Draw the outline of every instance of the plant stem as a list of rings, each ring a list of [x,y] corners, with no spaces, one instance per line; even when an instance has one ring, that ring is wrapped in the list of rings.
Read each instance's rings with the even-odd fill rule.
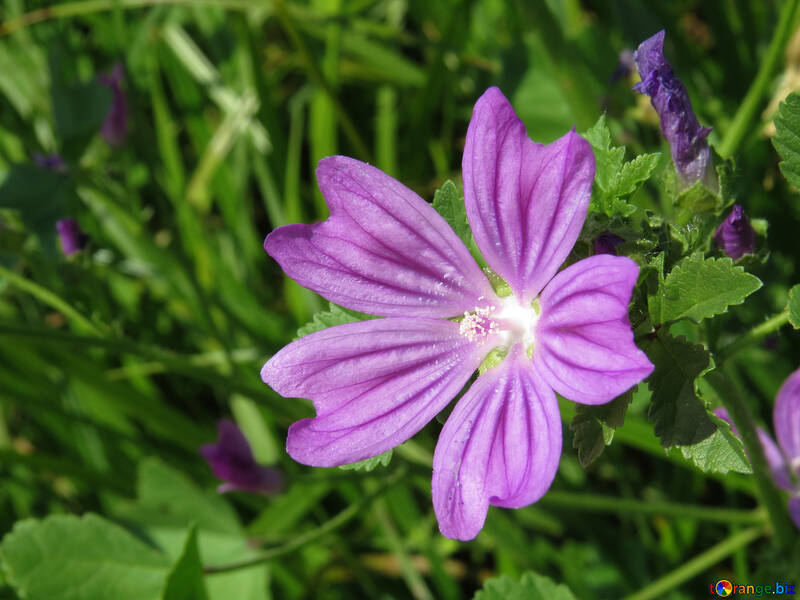
[[[671,572],[629,596],[624,600],[647,600],[663,597],[664,593],[676,587],[682,583],[703,572],[717,563],[721,559],[726,557],[757,539],[764,533],[764,528],[756,527],[738,532],[698,555]]]
[[[731,523],[754,524],[764,523],[766,516],[762,510],[740,510],[675,503],[646,501],[592,494],[578,494],[556,491],[550,491],[539,501],[541,505],[564,508],[599,512],[622,513],[632,513],[648,515],[661,515],[698,520]]]
[[[769,334],[777,330],[789,321],[789,312],[787,309],[771,317],[762,323],[756,326],[720,350],[717,354],[720,361],[727,359],[742,349],[760,340]]]
[[[63,314],[69,320],[80,327],[89,331],[97,335],[101,335],[101,331],[97,326],[71,306],[63,299],[55,293],[33,281],[26,278],[0,265],[0,278],[4,278],[11,284],[23,291],[29,293],[40,301]]]
[[[278,557],[293,552],[340,527],[359,514],[362,510],[396,483],[406,476],[406,471],[405,467],[400,467],[385,479],[383,485],[378,489],[362,498],[359,502],[351,505],[317,528],[299,535],[283,545],[278,546],[265,551],[258,556],[244,560],[226,564],[205,566],[203,570],[205,574],[211,574],[235,571],[259,565]]]
[[[775,30],[766,53],[762,60],[757,74],[736,113],[717,150],[724,159],[733,155],[738,149],[748,132],[752,130],[752,122],[758,110],[776,69],[781,56],[792,34],[798,6],[798,0],[788,0],[784,4]]]
[[[719,395],[739,432],[752,466],[757,492],[762,505],[766,509],[772,528],[775,541],[779,547],[786,548],[792,539],[793,527],[789,520],[784,501],[775,485],[750,411],[737,388],[719,368],[707,374],[706,379]]]

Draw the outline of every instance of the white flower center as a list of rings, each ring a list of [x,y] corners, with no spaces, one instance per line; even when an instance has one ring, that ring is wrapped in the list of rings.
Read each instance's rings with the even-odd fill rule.
[[[517,343],[522,343],[526,350],[530,350],[535,342],[535,327],[539,317],[538,301],[526,306],[521,303],[512,295],[502,298],[496,298],[495,303],[475,307],[472,312],[465,312],[460,324],[459,332],[471,341],[477,341],[482,344],[491,337],[498,346],[508,348]]]

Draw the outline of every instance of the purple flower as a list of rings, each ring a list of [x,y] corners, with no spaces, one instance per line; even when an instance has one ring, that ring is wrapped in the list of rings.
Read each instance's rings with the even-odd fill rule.
[[[56,222],[56,228],[59,238],[62,250],[65,255],[69,256],[83,249],[88,241],[87,237],[82,231],[76,221],[70,218],[61,219]]]
[[[47,155],[39,153],[34,153],[33,158],[34,162],[37,166],[55,171],[63,171],[66,169],[66,165],[63,159],[59,154],[55,153]]]
[[[716,230],[714,237],[714,242],[727,255],[736,260],[747,254],[751,254],[755,251],[756,243],[756,234],[744,212],[743,208],[739,205],[734,205],[732,210],[726,219],[722,221]]]
[[[594,246],[594,254],[609,254],[616,255],[616,247],[625,241],[624,239],[610,232],[602,233],[595,239]]]
[[[671,155],[679,176],[688,187],[701,180],[709,187],[716,187],[710,150],[706,138],[712,129],[700,125],[693,111],[687,90],[682,83],[675,75],[663,55],[663,44],[666,33],[662,30],[639,45],[634,57],[642,81],[634,86],[634,90],[651,98],[651,102],[660,118],[661,129],[670,146]]]
[[[109,74],[102,74],[99,78],[100,83],[109,87],[112,93],[112,103],[101,129],[101,135],[109,145],[118,146],[122,144],[127,134],[128,109],[126,97],[121,88],[121,84],[123,77],[123,69],[121,64],[117,62]]]
[[[773,422],[777,440],[777,445],[765,430],[758,427],[757,432],[769,467],[776,485],[792,494],[788,503],[789,515],[800,530],[800,482],[792,480],[792,472],[797,480],[800,476],[800,368],[786,380],[778,393],[773,411]],[[728,413],[724,408],[718,408],[713,412],[720,418],[730,423],[732,432],[738,436],[739,434]]]
[[[316,175],[332,216],[320,224],[282,226],[266,237],[265,248],[291,278],[333,302],[355,310],[385,317],[332,327],[304,337],[286,346],[264,365],[261,378],[283,396],[311,398],[318,415],[290,426],[286,450],[296,461],[315,466],[335,466],[363,460],[403,443],[431,421],[458,393],[493,349],[505,358],[481,374],[456,405],[440,434],[433,461],[432,499],[442,534],[467,541],[480,532],[489,506],[522,507],[537,501],[552,484],[561,457],[562,429],[555,392],[587,405],[608,402],[647,376],[654,367],[634,344],[627,307],[639,270],[631,259],[607,255],[592,256],[558,272],[577,239],[586,216],[595,167],[591,146],[573,131],[547,146],[532,142],[510,104],[497,88],[489,88],[475,105],[462,162],[467,215],[477,244],[490,267],[509,284],[512,295],[499,297],[460,239],[433,208],[408,188],[372,166],[339,155],[321,160]]]
[[[629,49],[625,49],[620,52],[617,66],[611,77],[611,82],[614,83],[626,78],[632,73],[635,67],[634,58],[634,52]]]
[[[257,493],[272,494],[279,492],[283,485],[283,479],[279,471],[275,469],[259,465],[255,460],[248,442],[246,438],[234,422],[226,419],[218,422],[218,443],[201,446],[200,452],[209,463],[214,475],[225,482],[218,487],[218,493],[224,493],[235,490]]]

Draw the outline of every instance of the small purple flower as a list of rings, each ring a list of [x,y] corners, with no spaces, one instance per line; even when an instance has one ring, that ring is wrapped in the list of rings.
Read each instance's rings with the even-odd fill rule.
[[[614,83],[626,78],[632,73],[635,67],[634,56],[634,52],[629,49],[625,49],[620,52],[617,66],[611,77],[611,82]]]
[[[730,215],[717,227],[714,237],[714,242],[727,255],[736,261],[744,255],[754,253],[756,246],[756,233],[740,205],[734,205]]]
[[[262,466],[256,462],[247,439],[234,422],[226,419],[218,422],[218,443],[201,446],[200,452],[210,465],[214,475],[225,482],[218,487],[218,492],[222,493],[237,490],[255,493],[270,494],[278,493],[283,485],[283,478],[278,470]]]
[[[595,239],[594,246],[594,254],[609,254],[616,255],[616,247],[625,241],[624,239],[610,232],[602,233]]]
[[[800,368],[790,376],[779,390],[773,410],[773,422],[777,440],[777,445],[765,430],[758,427],[757,432],[769,467],[776,485],[792,494],[788,503],[789,513],[796,526],[800,529],[800,481],[796,480],[800,477]],[[727,411],[723,408],[718,408],[713,412],[720,418],[731,424],[732,433],[739,435]],[[796,481],[792,480],[793,473]]]
[[[562,427],[555,392],[580,403],[605,404],[649,375],[654,367],[634,343],[627,309],[639,269],[629,258],[603,255],[586,258],[558,272],[578,237],[587,213],[595,167],[591,146],[573,131],[549,145],[533,143],[501,90],[490,87],[476,103],[467,134],[462,164],[467,215],[477,244],[490,267],[508,283],[513,295],[499,297],[460,239],[431,205],[394,179],[370,165],[342,156],[327,157],[318,164],[317,179],[332,215],[321,224],[280,226],[265,239],[265,248],[289,276],[333,302],[358,311],[385,317],[332,327],[295,340],[272,357],[261,370],[262,379],[283,396],[311,398],[318,415],[290,426],[286,450],[296,461],[313,466],[338,466],[381,454],[412,437],[448,405],[493,349],[505,358],[481,374],[456,405],[443,428],[433,458],[432,500],[442,534],[465,541],[474,538],[483,526],[489,505],[515,508],[532,504],[548,490],[555,476],[561,455]]]
[[[103,74],[99,76],[100,83],[108,87],[112,93],[112,103],[101,129],[101,135],[110,146],[118,146],[122,144],[127,134],[128,109],[126,96],[121,88],[123,76],[123,69],[121,64],[117,62],[109,74]]]
[[[66,170],[66,165],[63,159],[59,154],[55,153],[47,155],[39,153],[34,153],[33,158],[34,162],[37,166],[59,172]]]
[[[716,188],[710,150],[706,138],[712,129],[700,125],[694,113],[686,88],[676,76],[663,54],[663,47],[665,32],[662,30],[640,44],[633,56],[642,80],[634,86],[634,90],[651,98],[651,102],[660,118],[661,129],[670,146],[671,155],[677,171],[686,186],[690,186],[701,180],[709,187]]]
[[[63,253],[68,257],[84,248],[88,240],[87,236],[83,233],[76,221],[70,218],[61,219],[56,222],[56,228]]]

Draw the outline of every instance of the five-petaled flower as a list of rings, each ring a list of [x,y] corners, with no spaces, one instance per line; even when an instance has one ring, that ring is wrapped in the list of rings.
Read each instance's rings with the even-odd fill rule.
[[[778,392],[773,410],[773,421],[777,444],[763,428],[757,427],[757,433],[774,481],[777,486],[791,494],[788,504],[788,511],[797,528],[800,529],[800,368],[786,380]],[[732,432],[738,436],[739,434],[728,413],[724,408],[718,408],[713,412],[720,418],[731,424]]]
[[[489,505],[517,508],[536,502],[551,485],[561,457],[562,429],[555,392],[584,404],[606,403],[646,377],[653,368],[644,353],[635,346],[627,309],[639,269],[626,257],[598,254],[559,271],[580,233],[587,212],[595,166],[591,146],[573,131],[549,145],[533,143],[502,92],[492,87],[477,101],[467,135],[462,164],[467,215],[477,245],[491,269],[506,281],[513,294],[500,298],[461,240],[433,208],[408,188],[372,166],[339,155],[321,160],[316,175],[332,216],[321,224],[280,226],[267,237],[264,247],[290,277],[333,302],[354,310],[385,317],[332,327],[293,341],[263,366],[261,378],[283,396],[311,398],[318,415],[290,426],[286,450],[296,461],[315,466],[336,466],[372,457],[404,442],[432,420],[458,393],[494,348],[505,354],[504,359],[481,374],[456,405],[440,434],[433,461],[432,501],[442,534],[467,541],[481,531]]]

